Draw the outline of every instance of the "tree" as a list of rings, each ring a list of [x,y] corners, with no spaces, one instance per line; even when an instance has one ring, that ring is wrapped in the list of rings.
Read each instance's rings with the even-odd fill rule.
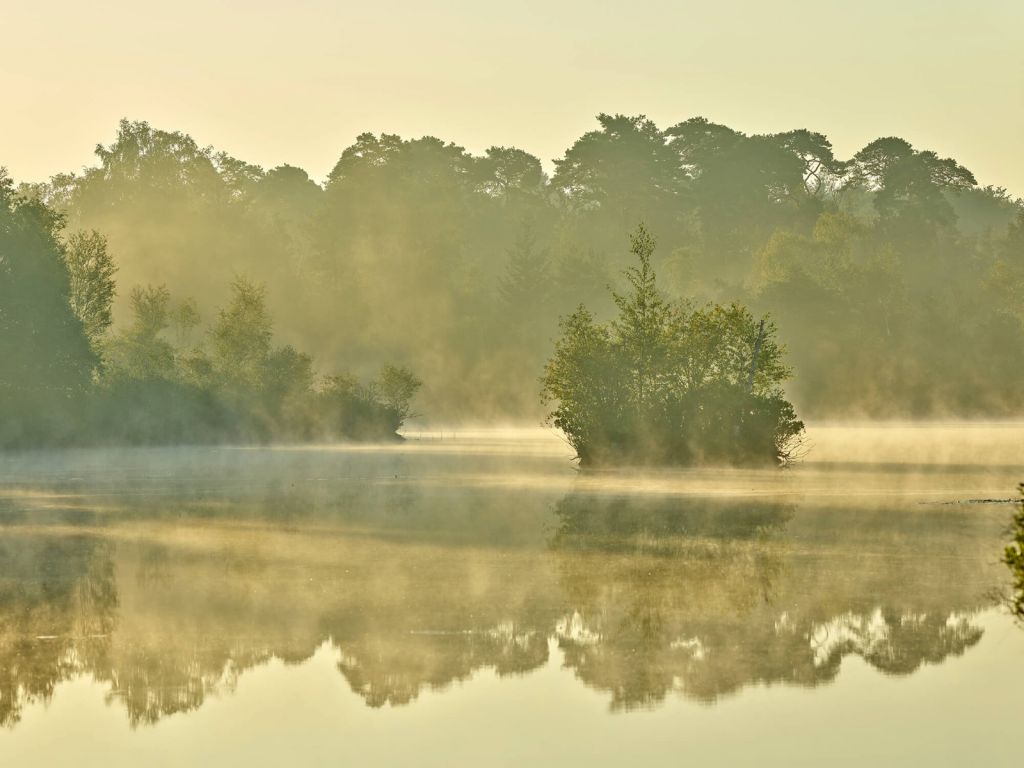
[[[131,305],[134,318],[133,323],[138,330],[139,334],[149,338],[154,337],[168,327],[169,317],[170,293],[166,286],[162,285],[158,286],[147,285],[134,287],[130,296]]]
[[[422,383],[413,373],[404,367],[384,366],[375,381],[367,387],[350,375],[334,375],[324,380],[318,399],[318,411],[322,429],[326,429],[331,436],[355,439],[393,439],[405,420],[411,416],[411,402]]]
[[[479,160],[476,172],[479,177],[480,190],[487,194],[497,197],[506,203],[514,196],[536,196],[543,191],[545,178],[540,161],[537,157],[517,148],[492,146],[486,150],[485,157]]]
[[[955,213],[944,192],[971,188],[977,184],[974,174],[950,158],[940,158],[932,151],[916,151],[909,142],[894,136],[875,140],[856,153],[852,161],[852,179],[877,192],[874,203],[883,222],[907,241],[923,238],[931,240],[937,227],[947,227],[955,222]]]
[[[543,371],[541,397],[543,404],[555,406],[548,416],[549,422],[564,433],[583,465],[592,462],[604,443],[619,443],[627,438],[622,429],[623,411],[629,405],[619,393],[624,372],[611,341],[611,335],[607,326],[596,323],[594,316],[581,304],[575,311],[560,321],[561,336],[556,340],[553,355],[546,363]]]
[[[896,137],[883,137],[871,142],[855,154],[852,163],[853,178],[873,189],[879,189],[884,186],[886,177],[890,168],[898,162],[913,156],[914,152],[912,145],[903,139]]]
[[[736,131],[723,125],[712,123],[702,117],[694,117],[668,128],[664,132],[668,145],[677,155],[682,167],[690,178],[699,177],[710,160],[720,154],[729,150],[745,138],[745,134]]]
[[[416,393],[423,384],[408,368],[386,365],[381,370],[371,389],[379,401],[396,415],[399,421],[398,427],[406,420],[412,416],[411,403]]]
[[[213,348],[213,363],[223,383],[230,388],[251,391],[262,389],[264,369],[271,351],[272,323],[266,304],[264,286],[255,284],[243,278],[237,278],[232,286],[232,298],[228,306],[219,312],[217,320],[209,332]]]
[[[800,129],[773,135],[769,137],[783,148],[801,159],[804,166],[803,181],[808,193],[814,195],[822,195],[830,192],[837,186],[847,167],[845,163],[837,161],[833,154],[832,146],[828,139],[822,134],[804,129]]]
[[[156,286],[148,285],[133,287],[129,297],[132,319],[128,327],[113,337],[106,346],[107,368],[108,379],[116,380],[157,380],[170,381],[177,378],[177,372],[174,347],[162,335],[169,323],[170,292],[164,285]]]
[[[601,129],[589,132],[577,140],[555,164],[556,170],[551,185],[563,194],[569,205],[576,211],[595,213],[609,227],[619,231],[643,213],[653,222],[668,229],[680,215],[680,203],[684,180],[677,153],[667,145],[664,136],[654,123],[642,115],[634,116],[600,114],[597,118]]]
[[[86,333],[94,349],[98,349],[101,340],[112,324],[112,305],[116,290],[114,276],[117,270],[108,252],[106,238],[95,230],[73,233],[68,239],[65,254],[70,280],[70,304],[77,317],[81,320]]]
[[[608,325],[597,324],[592,314],[582,306],[562,322],[562,334],[542,376],[542,402],[554,405],[548,420],[565,433],[583,465],[618,463],[780,462],[790,459],[803,426],[782,394],[781,385],[792,373],[782,362],[784,350],[775,340],[775,326],[763,319],[757,324],[749,311],[738,305],[710,305],[696,309],[666,301],[659,293],[651,260],[656,243],[642,225],[631,235],[631,252],[638,263],[625,272],[631,290],[614,296],[619,315]]]
[[[668,382],[661,381],[669,352],[670,328],[674,318],[674,309],[659,295],[651,262],[656,242],[642,223],[630,237],[630,251],[640,264],[627,267],[624,274],[632,290],[626,294],[613,292],[613,299],[620,315],[611,322],[611,329],[632,381],[630,385],[631,397],[640,412],[641,418],[645,417],[649,400],[658,396],[657,385]]]
[[[117,256],[119,281],[124,285],[164,283],[175,295],[194,295],[202,307],[216,302],[220,286],[243,269],[274,285],[278,272],[288,269],[287,237],[250,204],[262,187],[263,171],[256,166],[201,145],[184,132],[162,130],[144,122],[123,120],[112,143],[95,147],[96,164],[80,173],[57,176],[39,192],[65,215],[70,230],[87,232],[96,229],[107,240],[109,251]],[[128,310],[126,291],[115,299],[114,314]]]
[[[547,251],[538,247],[534,228],[530,222],[524,222],[512,247],[508,250],[505,272],[499,280],[499,294],[509,315],[517,322],[524,320],[536,320],[547,304],[550,291],[551,278]]]
[[[705,157],[700,174],[692,186],[707,260],[716,260],[723,271],[733,279],[741,276],[753,253],[776,228],[798,225],[808,210],[815,213],[819,204],[808,195],[805,181],[806,167],[804,160],[772,137],[754,136],[735,139],[720,151]]]

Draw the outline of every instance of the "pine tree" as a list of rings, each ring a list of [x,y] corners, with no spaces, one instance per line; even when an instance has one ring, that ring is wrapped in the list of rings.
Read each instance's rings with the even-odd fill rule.
[[[613,292],[613,299],[619,311],[619,317],[611,323],[613,332],[632,372],[637,409],[643,410],[654,394],[668,355],[668,335],[673,315],[673,309],[660,294],[656,285],[656,276],[650,261],[657,243],[642,223],[630,237],[631,253],[639,263],[626,269],[624,274],[632,290],[628,293]]]

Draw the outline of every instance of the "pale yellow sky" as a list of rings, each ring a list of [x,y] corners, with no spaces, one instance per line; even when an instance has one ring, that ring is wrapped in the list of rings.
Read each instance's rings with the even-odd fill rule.
[[[116,0],[0,0],[0,161],[17,180],[35,181],[91,163],[94,144],[111,141],[121,116],[188,132],[200,142],[268,167],[287,162],[305,168],[318,180],[326,175],[341,152],[361,131],[440,136],[478,152],[493,144],[514,145],[540,156],[547,166],[588,128],[597,112],[645,113],[663,127],[698,114],[751,133],[803,127],[827,133],[843,158],[880,135],[901,135],[917,146],[955,157],[987,182],[1024,196],[1024,0],[718,0],[714,2],[527,0],[499,5],[476,0],[336,2],[322,0],[180,0],[174,4]]]

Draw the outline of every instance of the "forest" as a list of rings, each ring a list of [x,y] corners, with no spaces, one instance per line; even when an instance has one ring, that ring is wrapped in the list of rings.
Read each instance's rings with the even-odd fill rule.
[[[803,418],[1002,417],[1024,414],[1024,203],[1003,189],[983,185],[961,164],[894,136],[875,139],[847,159],[836,157],[826,136],[804,129],[765,135],[747,134],[696,116],[664,129],[643,116],[600,114],[594,129],[579,137],[550,168],[522,148],[492,146],[479,156],[441,138],[362,134],[344,150],[323,184],[289,164],[265,170],[186,136],[124,119],[110,145],[97,145],[94,165],[38,183],[2,181],[0,208],[0,354],[9,362],[0,373],[9,443],[68,431],[68,393],[89,388],[88,421],[110,439],[144,440],[151,434],[183,436],[206,424],[206,439],[309,439],[334,433],[391,434],[415,409],[436,422],[537,421],[542,417],[538,382],[559,330],[558,322],[584,303],[599,321],[610,319],[630,256],[628,235],[642,221],[659,245],[652,262],[664,292],[694,304],[745,305],[755,317],[770,316],[795,374],[784,390]],[[29,411],[48,415],[46,428],[17,423]],[[124,402],[140,402],[137,419],[122,419]],[[143,423],[158,405],[159,424]],[[36,319],[31,335],[15,332]],[[15,255],[33,251],[32,264]]]
[[[203,340],[192,339],[200,318],[193,300],[173,302],[167,286],[136,286],[129,292],[130,319],[120,330],[111,331],[116,268],[100,232],[66,234],[62,215],[36,200],[13,194],[11,182],[0,173],[0,360],[0,448],[107,443],[179,443],[250,442],[396,438],[421,382],[407,369],[384,364],[376,378],[364,384],[350,375],[316,376],[311,357],[289,345],[273,346],[273,322],[267,310],[264,287],[239,277],[232,283],[229,303],[218,311]]]

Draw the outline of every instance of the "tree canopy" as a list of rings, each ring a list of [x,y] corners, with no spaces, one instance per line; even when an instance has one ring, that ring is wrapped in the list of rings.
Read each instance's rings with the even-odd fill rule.
[[[131,289],[138,285],[166,285],[177,302],[189,298],[198,317],[214,320],[227,287],[241,274],[266,287],[265,301],[283,339],[334,369],[370,379],[384,360],[402,360],[423,376],[422,407],[439,420],[540,417],[532,382],[562,317],[582,302],[602,321],[616,311],[606,286],[618,287],[625,256],[611,245],[641,218],[660,242],[659,280],[669,292],[727,306],[736,302],[774,318],[801,375],[786,386],[791,400],[808,416],[1002,416],[1024,414],[1024,320],[1019,299],[1022,281],[1021,202],[1005,190],[981,186],[961,162],[885,132],[848,157],[838,157],[827,136],[806,126],[774,133],[750,133],[697,116],[662,126],[642,115],[604,113],[547,168],[538,157],[505,142],[476,153],[447,138],[364,133],[343,149],[323,184],[287,163],[265,170],[179,132],[125,120],[110,143],[98,146],[95,166],[22,189],[24,198],[41,199],[66,220],[68,237],[98,231],[118,272],[112,314],[115,333],[131,322]]]

